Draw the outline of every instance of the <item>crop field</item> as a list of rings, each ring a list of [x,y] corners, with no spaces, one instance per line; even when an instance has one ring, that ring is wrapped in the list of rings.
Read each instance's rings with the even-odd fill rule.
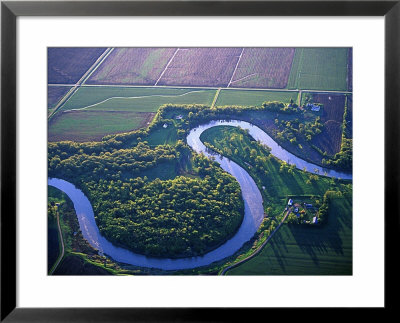
[[[215,105],[221,105],[219,106],[230,105],[257,106],[261,106],[263,102],[268,101],[278,101],[286,103],[290,103],[290,99],[297,100],[298,92],[295,91],[291,92],[288,91],[284,92],[274,91],[252,90],[228,90],[222,89],[219,94]]]
[[[352,91],[353,87],[352,82],[353,84],[353,76],[352,78],[353,72],[353,49],[351,48],[349,49],[348,58],[348,78],[347,76],[348,91]]]
[[[332,199],[327,223],[322,227],[310,227],[299,225],[283,225],[270,241],[258,255],[241,265],[228,271],[228,275],[352,275],[352,199],[350,195],[346,197]]]
[[[290,72],[295,51],[295,48],[245,48],[231,83],[230,87],[261,88],[274,88],[281,89],[286,88]]]
[[[49,110],[54,109],[54,108],[57,104],[71,88],[72,87],[64,86],[48,86],[48,108]]]
[[[50,122],[49,127],[49,141],[72,140],[80,142],[94,140],[100,140],[104,135],[129,131],[144,127],[151,121],[160,106],[167,103],[176,104],[198,104],[211,105],[217,90],[205,89],[145,88],[140,87],[136,88],[128,87],[96,87],[84,86],[79,89],[55,116]]]
[[[196,86],[219,87],[227,87],[243,48],[183,48],[179,49],[158,83],[158,85],[181,86]]]
[[[341,143],[342,139],[342,130],[341,123],[332,120],[328,120],[330,121],[325,122],[323,131],[318,135],[317,135],[312,139],[312,143],[316,146],[323,151],[327,153],[328,156],[332,156],[340,151]]]
[[[342,123],[346,97],[341,94],[317,94],[313,93],[313,100],[315,103],[319,103],[323,104],[323,109],[321,119],[322,122],[327,122],[325,121],[333,120],[337,122]]]
[[[96,61],[105,50],[105,48],[69,48],[48,48],[48,84],[75,84]]]
[[[347,74],[348,70],[347,66],[348,60],[348,48],[296,48],[294,59],[288,82],[287,89],[333,90],[344,91],[348,90],[347,81]]]
[[[323,132],[313,138],[312,143],[323,151],[326,151],[328,155],[333,155],[341,150],[340,149],[342,138],[342,126],[345,103],[346,98],[345,95],[329,94],[313,94],[313,101],[317,103],[322,103],[323,105],[321,120],[324,124]]]
[[[176,48],[116,48],[104,61],[100,66],[90,77],[86,83],[89,84],[116,84],[122,85],[126,84],[145,85],[154,85],[169,61],[176,50]]]
[[[64,106],[62,110],[80,109],[101,110],[117,111],[126,110],[140,112],[156,112],[162,104],[170,103],[183,104],[190,103],[210,105],[217,90],[205,89],[164,88],[126,87],[81,87],[74,95]]]
[[[346,138],[350,138],[349,139],[353,137],[353,116],[352,97],[350,94],[347,98],[347,110],[346,123],[347,121],[346,128]]]
[[[155,113],[145,112],[116,111],[111,112],[103,111],[89,111],[84,110],[80,111],[69,111],[57,114],[50,122],[48,132],[48,141],[57,141],[70,140],[79,142],[90,141],[99,141],[106,135],[116,133],[131,131],[148,125],[154,117]]]

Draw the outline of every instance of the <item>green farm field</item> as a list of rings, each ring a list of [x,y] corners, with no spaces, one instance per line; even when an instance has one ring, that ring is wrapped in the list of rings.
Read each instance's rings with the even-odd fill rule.
[[[58,114],[49,122],[48,141],[57,141],[70,140],[79,142],[90,141],[100,141],[105,135],[110,134],[131,131],[146,126],[154,117],[155,113],[120,111],[109,112],[105,111],[91,111],[84,110],[80,111],[70,111]]]
[[[145,127],[150,123],[159,107],[164,104],[198,104],[211,105],[217,90],[189,89],[167,88],[151,88],[139,87],[135,88],[123,87],[81,87],[64,106],[61,110],[56,113],[49,123],[49,141],[54,141],[71,140],[80,142],[101,140],[105,135],[130,131]]]
[[[289,79],[287,88],[291,89],[329,90],[347,91],[347,72],[348,48],[296,48],[295,54]]]
[[[173,125],[169,125],[168,128],[159,127],[159,128],[153,130],[145,139],[151,147],[152,146],[162,145],[166,144],[175,145],[177,140],[178,140],[177,131],[176,127]]]
[[[342,197],[332,198],[327,223],[321,227],[309,227],[301,225],[290,225],[286,224],[281,227],[260,253],[253,258],[235,268],[228,270],[227,275],[352,275],[352,202],[351,193]]]
[[[252,90],[228,90],[222,89],[219,94],[218,98],[215,105],[219,106],[230,105],[257,106],[261,106],[263,102],[268,101],[278,101],[286,103],[290,102],[290,98],[291,99],[296,102],[298,96],[298,92],[280,91],[274,91]]]
[[[169,103],[176,104],[200,104],[211,105],[213,99],[217,90],[203,89],[171,88],[124,87],[81,87],[63,107],[62,110],[80,109],[101,111],[120,111],[151,112],[156,112],[161,105]]]

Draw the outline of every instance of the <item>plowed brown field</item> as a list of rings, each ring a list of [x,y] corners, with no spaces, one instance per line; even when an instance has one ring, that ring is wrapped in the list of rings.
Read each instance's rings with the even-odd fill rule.
[[[341,94],[313,94],[313,101],[316,103],[323,103],[323,109],[321,119],[325,126],[321,133],[313,138],[312,143],[317,147],[323,151],[326,151],[328,155],[333,155],[340,151],[342,132],[342,126],[345,103],[345,95]]]
[[[133,85],[154,85],[161,73],[176,50],[176,48],[116,48],[93,74],[86,83],[91,84]]]
[[[230,80],[243,48],[180,48],[159,81],[158,85],[180,86],[199,86],[226,87]]]
[[[245,48],[237,69],[232,80],[231,87],[264,88],[286,88],[293,60],[295,49],[293,48]]]
[[[48,84],[75,84],[96,61],[105,50],[105,48],[48,48]]]

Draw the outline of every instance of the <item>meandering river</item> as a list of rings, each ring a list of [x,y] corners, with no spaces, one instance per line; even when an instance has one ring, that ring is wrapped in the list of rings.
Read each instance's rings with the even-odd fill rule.
[[[200,140],[201,133],[212,127],[223,125],[239,127],[249,130],[249,134],[255,139],[271,148],[271,153],[279,159],[284,160],[300,169],[304,169],[309,172],[322,174],[326,176],[347,179],[351,179],[352,175],[323,168],[305,161],[286,151],[261,129],[247,122],[235,120],[227,121],[220,120],[210,122],[192,129],[187,137],[187,143],[195,152],[202,153],[209,157],[214,156],[216,161],[220,164],[222,168],[236,178],[241,187],[245,210],[243,222],[235,235],[219,247],[202,256],[176,259],[164,259],[144,256],[119,247],[115,246],[101,235],[95,221],[94,213],[91,204],[83,192],[65,180],[53,178],[48,178],[48,184],[57,188],[66,193],[73,202],[83,236],[92,246],[113,259],[120,262],[143,267],[158,268],[166,270],[187,269],[207,265],[232,255],[246,242],[250,240],[262,222],[264,214],[262,196],[253,179],[244,169],[234,162],[223,156],[210,152]]]

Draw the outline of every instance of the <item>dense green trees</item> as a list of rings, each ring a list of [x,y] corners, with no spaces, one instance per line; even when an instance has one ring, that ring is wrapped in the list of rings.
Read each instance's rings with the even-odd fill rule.
[[[325,159],[323,160],[323,164],[329,166],[333,166],[337,169],[341,169],[342,170],[351,172],[352,170],[352,139],[348,139],[342,136],[342,140],[341,147],[340,151],[336,154],[330,159]]]
[[[79,144],[70,142],[62,142],[58,143],[50,143],[48,151],[49,165],[49,177],[59,176],[75,183],[82,183],[93,178],[120,179],[137,176],[143,170],[153,167],[158,164],[177,158],[177,150],[173,147],[167,145],[159,146],[152,148],[148,146],[146,142],[141,142],[131,149],[115,149],[111,152],[106,149],[93,152],[90,148],[88,152],[84,143],[78,150]]]
[[[179,176],[172,180],[162,181],[158,179],[151,181],[143,180],[140,176],[125,183],[109,181],[92,182],[88,183],[89,188],[96,212],[100,231],[111,241],[143,254],[164,257],[177,257],[199,255],[222,243],[236,232],[241,223],[243,212],[243,207],[238,183],[229,175],[210,163],[207,169],[207,175],[202,179]]]
[[[284,103],[276,101],[271,101],[273,102],[264,102],[262,106],[266,111],[282,113],[289,114],[301,113],[301,110],[299,110],[297,105],[292,103],[288,105],[285,105]]]
[[[309,142],[316,135],[321,133],[323,129],[324,125],[320,122],[320,117],[316,117],[312,122],[308,121],[301,122],[298,118],[289,121],[287,120],[283,120],[275,119],[274,122],[279,129],[276,135],[278,140],[283,141],[288,141],[292,144],[296,144],[301,140]]]
[[[86,143],[82,144],[70,142],[49,143],[48,156],[49,176],[63,178],[75,184],[87,195],[93,206],[95,217],[101,233],[112,242],[139,253],[159,257],[180,257],[200,255],[220,245],[236,232],[243,219],[244,208],[239,185],[233,177],[225,172],[214,162],[201,155],[192,155],[190,148],[179,139],[174,146],[168,145],[149,146],[146,141],[146,133],[140,133],[141,138],[137,144],[131,148],[119,148],[138,136],[136,132],[123,135],[110,136],[100,143]],[[177,175],[182,164],[190,164],[190,177],[178,176],[173,179],[163,181],[157,178],[157,172],[164,167],[165,163],[174,163]],[[141,174],[145,171],[152,175],[155,180],[150,180]]]

